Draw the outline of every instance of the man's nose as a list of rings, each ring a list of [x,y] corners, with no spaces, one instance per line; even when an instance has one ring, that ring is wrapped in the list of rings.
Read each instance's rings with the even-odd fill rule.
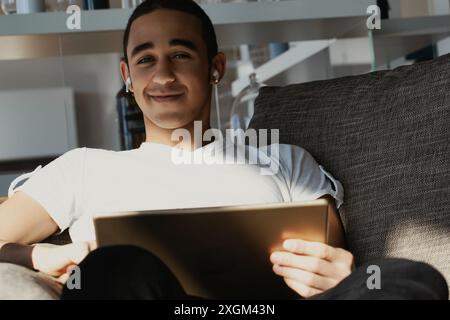
[[[163,85],[167,83],[173,82],[175,79],[175,77],[170,65],[166,62],[162,62],[157,66],[153,76],[153,82]]]

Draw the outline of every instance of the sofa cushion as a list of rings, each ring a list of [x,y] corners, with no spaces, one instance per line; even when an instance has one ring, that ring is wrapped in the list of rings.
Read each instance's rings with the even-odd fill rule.
[[[0,300],[50,300],[59,299],[62,291],[62,285],[58,283],[49,276],[31,270],[21,266],[7,263],[0,263]]]
[[[450,54],[428,62],[355,76],[276,87],[272,86],[261,88],[255,103],[255,113],[249,127],[257,129],[280,129],[280,142],[301,146],[307,150],[343,184],[345,192],[344,205],[340,211],[349,249],[354,253],[358,265],[379,257],[401,257],[430,263],[443,273],[449,283],[450,281]]]

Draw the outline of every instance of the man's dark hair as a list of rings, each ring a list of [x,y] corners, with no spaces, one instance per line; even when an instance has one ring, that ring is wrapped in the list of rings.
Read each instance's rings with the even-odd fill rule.
[[[192,0],[146,0],[135,9],[128,21],[123,39],[124,61],[128,64],[127,48],[130,31],[133,22],[138,18],[144,15],[148,14],[157,9],[167,9],[176,10],[190,14],[191,14],[200,19],[202,31],[202,37],[206,43],[209,67],[211,66],[211,62],[213,58],[218,52],[218,48],[215,31],[212,23],[209,17],[197,3]]]

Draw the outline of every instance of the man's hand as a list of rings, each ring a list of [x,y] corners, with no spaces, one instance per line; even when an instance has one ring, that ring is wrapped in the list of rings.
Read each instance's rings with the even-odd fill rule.
[[[40,244],[36,244],[33,249],[32,254],[33,267],[37,270],[54,277],[61,283],[65,283],[70,273],[71,268],[79,264],[90,252],[96,248],[96,243],[95,242],[85,242],[73,243],[65,245]]]
[[[334,287],[354,270],[354,258],[351,253],[343,249],[335,248],[325,244],[317,242],[310,242],[298,239],[290,239],[283,242],[283,247],[286,251],[273,252],[269,258],[273,264],[273,269],[276,274],[283,277],[287,285],[303,297],[308,298]]]

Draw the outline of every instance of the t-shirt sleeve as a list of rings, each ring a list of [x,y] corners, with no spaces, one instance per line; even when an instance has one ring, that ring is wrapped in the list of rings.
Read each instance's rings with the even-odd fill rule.
[[[327,194],[331,195],[335,199],[337,209],[343,204],[344,192],[342,184],[336,179],[318,163],[308,151],[300,147],[292,145],[280,145],[280,154],[282,170],[284,177],[288,184],[292,201],[304,201],[317,199]]]
[[[30,176],[26,182],[19,187],[12,190],[12,193],[22,191],[31,197],[41,205],[48,213],[58,226],[61,232],[70,226],[77,217],[79,212],[78,208],[79,204],[79,194],[81,187],[86,148],[78,148],[67,152],[42,168],[34,171]]]

